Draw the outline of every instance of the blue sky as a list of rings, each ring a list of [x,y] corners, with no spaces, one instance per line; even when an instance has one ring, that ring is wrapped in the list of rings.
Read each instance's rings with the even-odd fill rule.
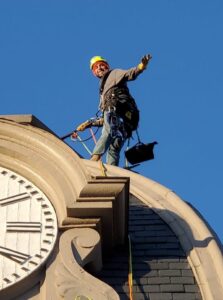
[[[139,132],[141,139],[146,143],[156,140],[160,143],[155,150],[155,160],[143,163],[137,170],[141,174],[154,180],[173,190],[176,194],[199,210],[222,240],[222,229],[223,143],[222,136],[223,86],[223,44],[222,39],[223,17],[223,2],[219,0],[189,0],[185,1],[171,0],[111,0],[50,0],[0,0],[0,86],[1,114],[33,114],[60,136],[72,131],[81,122],[91,117],[96,113],[98,104],[98,81],[89,71],[89,59],[95,55],[101,55],[108,59],[111,66],[126,69],[138,64],[144,54],[151,53],[153,57],[148,69],[135,81],[129,84],[132,94],[136,99],[141,112],[141,118]],[[67,142],[85,157],[90,157],[81,145],[68,140]],[[82,139],[89,136],[89,131],[82,135]],[[89,141],[88,146],[92,149],[93,143]]]

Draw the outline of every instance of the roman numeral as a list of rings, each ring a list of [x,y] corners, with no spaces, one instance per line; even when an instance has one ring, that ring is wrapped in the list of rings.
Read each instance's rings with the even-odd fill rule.
[[[22,193],[8,197],[0,199],[0,206],[4,206],[13,204],[19,202],[24,201],[30,199],[30,195],[29,194],[25,192],[26,193]]]
[[[30,255],[28,255],[28,254],[17,251],[3,247],[0,246],[0,255],[4,256],[9,259],[14,261],[20,264],[22,264],[27,261],[30,257]]]
[[[41,223],[39,222],[7,222],[6,225],[6,231],[9,232],[41,232]]]

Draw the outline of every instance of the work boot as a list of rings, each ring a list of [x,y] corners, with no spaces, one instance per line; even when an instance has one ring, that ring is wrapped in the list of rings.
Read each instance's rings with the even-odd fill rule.
[[[94,156],[93,154],[90,160],[95,161],[99,161],[101,157],[102,156],[98,154],[94,154]]]

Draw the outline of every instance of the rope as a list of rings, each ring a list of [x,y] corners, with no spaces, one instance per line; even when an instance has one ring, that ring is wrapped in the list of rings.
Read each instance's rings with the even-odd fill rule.
[[[97,143],[95,136],[95,134],[92,129],[93,128],[89,128],[93,139],[95,144]]]
[[[99,126],[95,132],[94,132],[90,126],[91,137],[85,139],[81,139],[79,135],[78,134],[76,139],[72,138],[72,134],[73,132],[66,135],[60,138],[63,140],[66,139],[66,138],[71,136],[71,141],[72,140],[78,142],[78,141],[81,142],[81,143],[89,154],[92,156],[92,152],[90,150],[86,145],[84,142],[90,140],[92,138],[95,144],[97,143],[95,136],[99,129]],[[108,177],[107,176],[107,170],[101,159],[99,161],[99,165],[101,170],[102,176]],[[96,118],[97,117],[99,110],[96,114]]]
[[[107,173],[106,172],[107,170],[104,164],[103,163],[102,159],[99,160],[99,165],[101,170],[102,176],[103,176],[107,177]],[[89,128],[93,139],[95,144],[97,143],[94,132],[93,132],[92,128]]]
[[[79,295],[77,296],[76,296],[74,300],[93,300],[93,299],[88,297],[88,296]]]
[[[132,262],[132,258],[131,243],[131,239],[130,235],[128,235],[129,245],[129,271],[128,278],[129,290],[129,294],[130,300],[133,300],[133,293],[132,289],[133,285],[133,277]]]
[[[108,177],[107,176],[106,170],[107,172],[107,170],[104,164],[103,163],[102,159],[99,160],[99,165],[101,170],[102,176]],[[92,135],[92,137],[94,141],[95,145],[97,143],[94,133],[92,129],[93,128],[89,128]]]
[[[127,159],[125,155],[125,168],[128,169],[129,168],[129,164]],[[129,137],[127,144],[126,151],[129,149],[130,142],[130,138]]]
[[[67,138],[72,136],[72,132],[73,133],[78,131],[75,130],[69,133],[64,136],[63,136],[59,139],[64,140]],[[92,139],[92,135],[90,136],[89,137],[82,140],[82,142],[85,142],[91,139]],[[93,131],[94,136],[96,135],[100,127],[98,127],[95,131],[94,133]],[[72,139],[71,137],[72,141],[76,142],[80,142],[76,139]]]
[[[99,164],[102,175],[103,176],[107,177],[107,173],[106,172],[107,170],[103,163],[101,159],[99,160]],[[81,141],[81,143],[86,150],[90,155],[91,156],[92,156],[92,152],[90,150],[84,142],[86,140],[82,140],[78,134],[77,137],[77,138],[80,143]],[[94,134],[93,130],[90,127],[90,129],[92,136],[93,139],[96,145],[96,141],[97,142],[95,137]],[[71,140],[75,140],[72,138],[71,136]]]
[[[107,170],[101,159],[99,161],[99,166],[101,170],[102,174],[102,176],[108,177],[107,176],[107,172],[106,174]]]
[[[136,134],[138,139],[138,142],[141,143],[141,141],[139,135],[138,130],[136,130]]]
[[[92,154],[92,153],[86,145],[82,139],[78,136],[77,137],[77,138],[82,144],[86,150],[91,156]]]
[[[99,165],[102,175],[103,176],[107,177],[107,170],[101,159],[99,161]],[[90,155],[91,156],[92,156],[92,152],[90,150],[79,136],[77,134],[77,138],[82,144],[86,150]],[[95,141],[96,143],[96,138]]]

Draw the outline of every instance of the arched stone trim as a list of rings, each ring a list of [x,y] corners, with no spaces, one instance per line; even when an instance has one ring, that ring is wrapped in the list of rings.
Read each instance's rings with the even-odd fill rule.
[[[157,213],[171,228],[178,238],[186,254],[199,286],[202,296],[204,300],[219,300],[223,299],[223,262],[221,248],[216,235],[208,229],[208,225],[195,211],[194,209],[181,199],[172,191],[157,183],[140,175],[134,173],[120,168],[106,165],[108,176],[121,176],[130,177],[130,192],[136,197],[145,203]],[[98,176],[100,171],[97,164],[91,161],[85,160],[85,163],[90,173],[94,176]]]
[[[60,225],[67,216],[67,207],[75,201],[79,195],[82,189],[90,178],[82,162],[73,150],[51,133],[36,127],[29,125],[23,125],[16,122],[3,119],[0,119],[0,165],[18,173],[30,180],[40,188],[52,202],[56,210]]]

